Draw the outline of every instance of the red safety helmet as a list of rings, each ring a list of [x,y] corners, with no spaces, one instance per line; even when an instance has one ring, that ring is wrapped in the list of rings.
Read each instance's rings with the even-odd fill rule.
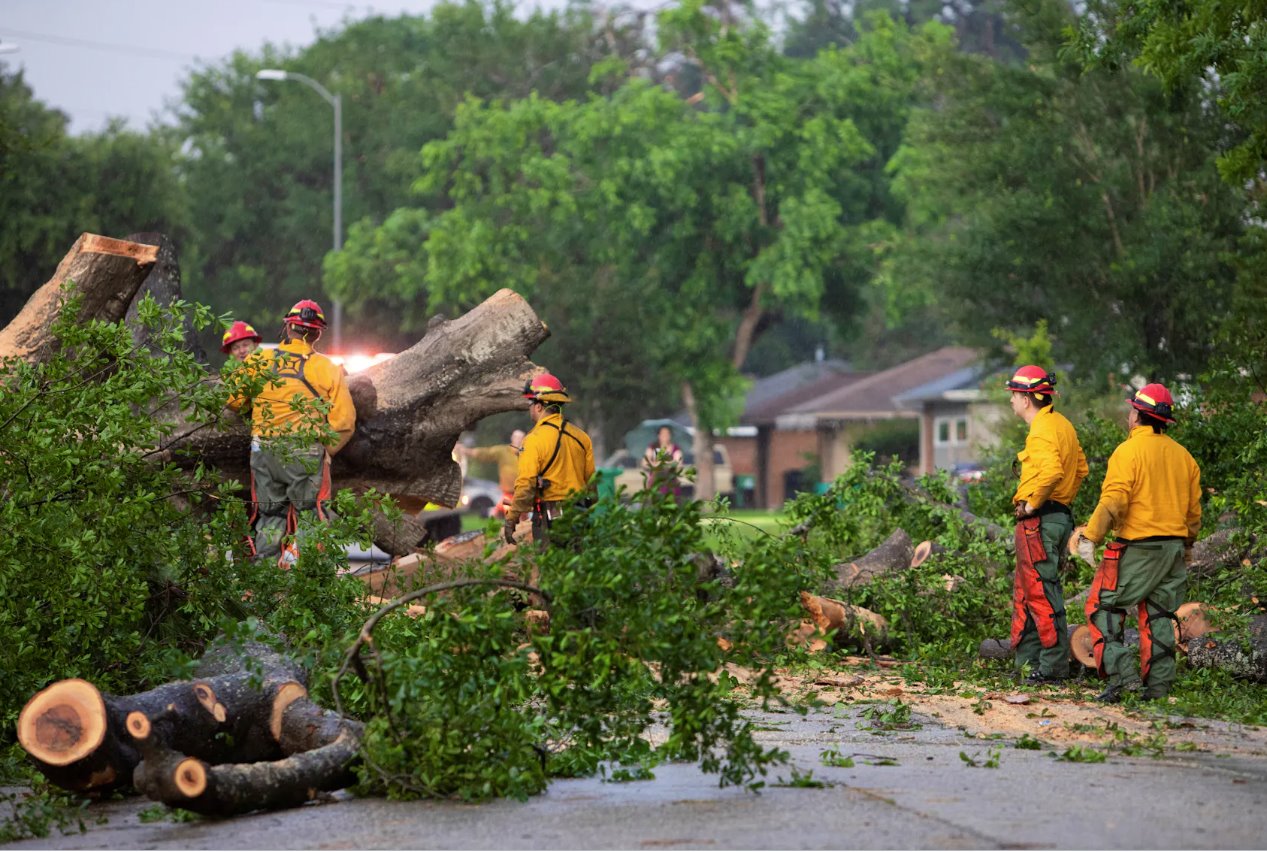
[[[1055,395],[1054,386],[1056,382],[1056,377],[1037,365],[1027,365],[1018,368],[1013,376],[1005,385],[1006,389],[1014,392],[1048,394]]]
[[[523,396],[534,402],[540,402],[547,405],[567,403],[571,401],[566,389],[558,378],[549,373],[543,373],[535,376],[526,382],[523,391]]]
[[[243,321],[235,321],[222,337],[221,351],[227,355],[234,343],[244,340],[252,340],[259,344],[262,340],[261,335],[249,324]]]
[[[1165,386],[1159,383],[1150,383],[1132,394],[1127,399],[1131,406],[1164,422],[1172,424],[1176,422],[1172,415],[1174,403],[1172,395]]]
[[[310,329],[324,330],[327,325],[325,317],[321,307],[318,303],[312,300],[300,300],[287,312],[283,323]]]

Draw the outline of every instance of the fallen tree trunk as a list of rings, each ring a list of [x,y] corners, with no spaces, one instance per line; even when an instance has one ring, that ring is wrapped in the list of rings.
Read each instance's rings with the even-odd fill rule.
[[[77,240],[58,266],[51,279],[35,292],[15,318],[0,331],[0,358],[16,358],[29,361],[44,361],[51,355],[56,346],[50,328],[60,315],[69,295],[79,299],[79,321],[117,322],[123,319],[148,273],[157,260],[159,250],[155,246],[84,233]],[[73,281],[74,289],[68,292],[63,286]]]
[[[461,474],[450,453],[460,434],[488,415],[526,408],[521,392],[525,380],[540,371],[527,357],[550,333],[526,302],[511,290],[501,290],[465,315],[451,321],[436,317],[416,345],[350,378],[348,384],[357,413],[357,430],[351,441],[334,459],[332,473],[335,488],[371,489],[453,507],[460,496]],[[144,344],[143,333],[135,323],[137,302],[148,292],[165,305],[180,296],[180,273],[174,247],[160,234],[139,234],[136,242],[85,234],[76,242],[55,273],[0,334],[0,355],[31,360],[45,359],[52,350],[51,328],[65,303],[64,282],[74,280],[82,320],[120,321],[132,315],[134,336]],[[191,469],[203,463],[241,481],[248,482],[249,428],[240,418],[228,411],[216,423],[188,423],[177,402],[158,416],[173,426],[172,433],[155,454],[156,461],[171,461]],[[393,555],[410,552],[425,535],[403,523],[392,541]],[[187,335],[190,349],[199,355],[193,335]]]
[[[1211,634],[1189,640],[1186,644],[1188,664],[1196,668],[1212,668],[1226,671],[1235,677],[1267,684],[1267,615],[1257,615],[1251,620],[1248,636],[1243,639],[1237,639]]]
[[[25,706],[18,721],[18,739],[37,767],[54,785],[95,796],[133,784],[150,798],[201,813],[223,815],[257,809],[301,804],[320,790],[338,789],[352,781],[347,769],[359,746],[362,725],[321,708],[308,699],[304,673],[292,660],[258,642],[214,647],[196,670],[196,680],[169,683],[132,696],[106,695],[84,680],[58,681],[35,695]]]

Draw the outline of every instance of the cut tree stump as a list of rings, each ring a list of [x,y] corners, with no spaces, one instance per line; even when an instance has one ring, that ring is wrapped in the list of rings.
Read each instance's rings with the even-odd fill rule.
[[[77,240],[57,268],[51,279],[37,290],[14,319],[0,331],[0,358],[17,358],[29,361],[46,360],[55,349],[50,327],[60,315],[68,294],[62,287],[70,280],[75,284],[72,294],[80,300],[79,319],[85,321],[118,322],[124,318],[140,287],[158,258],[159,249],[155,246],[84,233]]]
[[[339,789],[353,781],[347,770],[359,747],[362,725],[326,710],[308,700],[304,673],[292,660],[261,643],[214,645],[196,669],[196,680],[169,683],[132,696],[108,696],[83,679],[56,682],[34,696],[19,715],[18,739],[36,766],[53,784],[93,796],[131,785],[155,800],[201,813],[219,815],[300,804],[321,790]]]

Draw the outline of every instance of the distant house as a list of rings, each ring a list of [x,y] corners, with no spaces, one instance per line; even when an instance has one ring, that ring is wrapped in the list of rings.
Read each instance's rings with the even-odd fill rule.
[[[812,427],[817,439],[817,453],[822,481],[830,481],[848,469],[853,448],[859,436],[869,428],[882,421],[918,417],[918,412],[897,406],[893,399],[904,393],[937,381],[975,363],[980,357],[977,350],[949,345],[882,371],[859,377],[789,407],[775,419],[775,427],[780,430],[803,430]]]
[[[980,462],[980,450],[996,443],[1000,422],[1007,412],[1002,404],[991,400],[987,388],[990,381],[997,379],[996,384],[1001,387],[1004,379],[978,365],[969,365],[895,396],[894,403],[899,407],[916,412],[920,421],[920,445],[918,473],[923,474],[939,469],[954,470]]]
[[[732,445],[730,453],[736,475],[749,474],[748,470],[740,470],[740,459],[751,465],[751,475],[755,476],[755,505],[762,507],[779,507],[789,495],[787,487],[818,453],[818,440],[814,428],[784,428],[777,425],[778,418],[791,407],[833,389],[842,387],[869,374],[852,371],[847,363],[837,360],[824,360],[804,363],[757,381],[749,392],[740,422],[750,429],[755,428],[755,437],[745,440],[738,453]],[[727,439],[728,444],[741,442]]]

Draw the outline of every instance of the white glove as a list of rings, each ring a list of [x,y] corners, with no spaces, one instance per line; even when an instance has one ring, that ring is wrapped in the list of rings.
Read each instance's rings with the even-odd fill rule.
[[[1076,547],[1079,557],[1089,564],[1096,565],[1095,553],[1096,547],[1095,543],[1080,533]]]

